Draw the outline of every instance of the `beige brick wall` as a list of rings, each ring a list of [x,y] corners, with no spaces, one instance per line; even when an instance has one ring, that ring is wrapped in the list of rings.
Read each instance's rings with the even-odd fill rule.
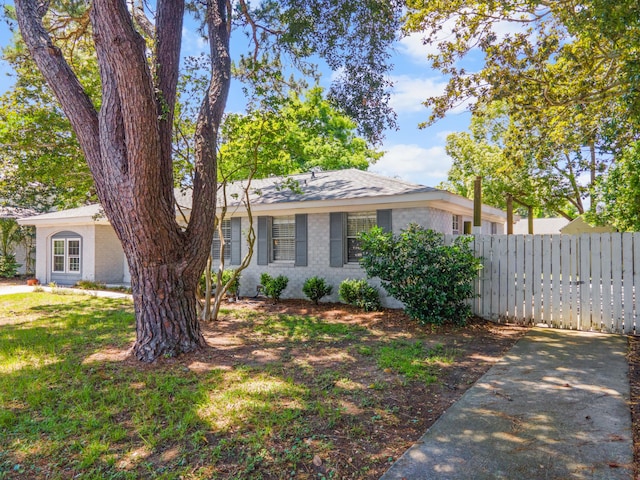
[[[111,226],[105,225],[96,225],[95,230],[95,241],[96,245],[95,256],[95,275],[96,281],[107,284],[119,284],[123,283],[124,269],[124,253],[119,240],[116,235],[114,230]]]

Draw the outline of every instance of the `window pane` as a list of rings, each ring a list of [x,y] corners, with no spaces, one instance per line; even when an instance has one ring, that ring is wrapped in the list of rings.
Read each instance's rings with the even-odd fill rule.
[[[347,237],[357,237],[360,233],[368,231],[376,225],[376,216],[375,212],[360,212],[356,213],[349,213],[347,216]]]
[[[55,255],[53,259],[53,271],[56,272],[64,272],[64,270],[65,262],[63,254],[62,256]]]
[[[273,244],[273,261],[289,261],[294,260],[295,256],[295,241],[292,239],[274,239]]]
[[[231,256],[231,219],[224,219],[221,224],[223,237],[225,244],[224,260],[230,260]],[[214,233],[213,245],[212,247],[213,257],[216,261],[220,259],[220,250],[221,244],[218,229],[216,229]]]
[[[68,255],[79,256],[80,254],[80,241],[78,240],[69,240],[68,243]]]
[[[277,217],[273,218],[271,231],[272,241],[272,261],[293,261],[295,258],[295,216],[287,216],[285,217]]]
[[[69,260],[69,271],[74,272],[79,272],[80,270],[80,259],[77,257],[70,257]]]
[[[460,233],[460,229],[461,217],[457,215],[453,215],[452,218],[452,233],[454,234],[458,234]]]
[[[355,213],[347,213],[347,262],[358,262],[362,256],[362,251],[360,247],[360,242],[359,238],[360,233],[367,232],[376,225],[376,212],[359,212]]]
[[[53,254],[56,255],[64,255],[64,251],[65,241],[63,240],[54,240],[53,243]]]
[[[347,262],[359,262],[362,257],[362,250],[360,246],[360,240],[352,238],[347,238]]]

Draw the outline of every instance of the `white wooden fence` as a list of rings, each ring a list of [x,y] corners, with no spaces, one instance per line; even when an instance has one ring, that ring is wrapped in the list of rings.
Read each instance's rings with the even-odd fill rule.
[[[607,233],[603,234],[562,235],[475,235],[473,246],[477,256],[482,257],[484,268],[480,271],[476,286],[478,297],[473,302],[473,311],[477,316],[495,321],[514,321],[520,323],[542,323],[559,328],[601,331],[631,334],[636,333],[636,324],[640,324],[640,301],[635,292],[640,290],[640,233]]]

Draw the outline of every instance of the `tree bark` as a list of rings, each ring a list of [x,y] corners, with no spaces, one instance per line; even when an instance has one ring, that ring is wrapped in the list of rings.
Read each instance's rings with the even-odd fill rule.
[[[132,286],[136,318],[140,319],[136,324],[136,340],[133,350],[135,357],[141,361],[150,362],[161,356],[172,356],[193,351],[205,345],[196,313],[196,283],[184,276],[180,269],[172,265],[163,264],[145,267],[142,272],[137,272],[135,283],[132,276]]]
[[[54,44],[42,23],[48,6],[35,0],[16,0],[16,11],[21,32],[33,58],[59,100],[75,131],[93,176],[100,202],[123,247],[130,269],[135,313],[137,339],[132,351],[137,359],[149,362],[162,355],[174,355],[192,351],[205,345],[197,319],[196,290],[199,276],[203,272],[213,237],[216,202],[216,149],[218,129],[222,119],[230,84],[229,21],[230,3],[226,0],[207,0],[206,5],[206,20],[211,51],[211,82],[198,119],[194,185],[191,215],[186,230],[177,222],[171,158],[172,121],[175,104],[184,0],[157,0],[155,56],[148,62],[145,41],[136,30],[124,0],[94,0],[91,10],[91,19],[102,84],[102,105],[98,112],[68,64]]]

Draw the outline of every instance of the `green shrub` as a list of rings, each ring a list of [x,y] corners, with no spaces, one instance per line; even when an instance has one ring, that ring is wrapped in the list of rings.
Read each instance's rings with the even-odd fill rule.
[[[227,290],[227,295],[234,297],[238,295],[240,284],[240,275],[238,275],[232,283]],[[233,269],[227,269],[222,271],[222,285],[226,285],[229,281],[230,282],[233,275],[234,271]],[[200,291],[204,293],[206,290],[206,279],[205,277],[206,273],[202,273],[200,280]],[[211,272],[212,276],[212,289],[215,289],[216,283],[216,279],[215,272]]]
[[[286,288],[288,284],[289,278],[283,275],[280,275],[276,277],[272,277],[267,273],[263,273],[260,278],[260,281],[263,288],[264,293],[276,303],[278,302],[280,298],[282,293]]]
[[[381,308],[378,290],[372,286],[365,280],[346,279],[339,285],[339,297],[346,303],[361,308],[366,311],[375,311]]]
[[[424,324],[441,324],[445,323],[464,324],[471,314],[471,309],[466,300],[474,297],[473,282],[481,265],[480,259],[476,258],[470,246],[471,237],[459,237],[450,245],[444,245],[444,235],[413,224],[396,236],[376,227],[369,232],[361,235],[363,255],[360,263],[370,277],[380,277],[382,286],[388,294],[404,303],[406,314]]]
[[[17,271],[21,264],[18,264],[15,259],[15,256],[11,254],[5,255],[0,255],[0,277],[5,278],[12,278],[17,275]]]
[[[316,276],[309,278],[305,281],[302,289],[304,294],[312,301],[317,305],[322,297],[332,294],[332,286],[327,284],[324,279]]]
[[[103,290],[107,289],[105,284],[93,281],[85,280],[79,280],[75,285],[76,288],[88,290]]]

